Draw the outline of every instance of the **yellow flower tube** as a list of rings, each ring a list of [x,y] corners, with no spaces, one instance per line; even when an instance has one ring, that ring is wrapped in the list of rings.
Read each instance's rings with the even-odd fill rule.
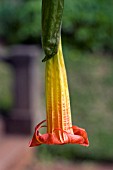
[[[57,128],[61,129],[70,133],[73,133],[72,129],[69,127],[72,127],[71,114],[69,96],[69,94],[67,80],[66,71],[63,57],[62,53],[61,42],[60,43],[58,53],[52,58],[46,62],[46,102],[47,120],[47,132],[49,133],[53,133],[55,128],[56,130]],[[62,131],[58,131],[59,137],[60,140],[61,132]]]

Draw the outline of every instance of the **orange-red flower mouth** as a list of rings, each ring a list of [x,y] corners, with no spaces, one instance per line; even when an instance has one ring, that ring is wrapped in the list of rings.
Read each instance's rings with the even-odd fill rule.
[[[45,120],[43,121],[36,126],[34,135],[30,144],[30,147],[42,145],[40,144],[51,144],[49,145],[55,144],[57,145],[70,144],[68,143],[73,144],[79,144],[84,146],[88,146],[89,144],[89,143],[86,131],[83,129],[76,126],[74,126],[72,127],[73,131],[74,134],[69,133],[61,129],[54,129],[54,132],[53,133],[49,133],[43,134],[43,135],[39,133],[39,129],[45,126],[40,126],[47,120]],[[56,132],[59,131],[61,132],[62,140],[61,140],[58,138]]]

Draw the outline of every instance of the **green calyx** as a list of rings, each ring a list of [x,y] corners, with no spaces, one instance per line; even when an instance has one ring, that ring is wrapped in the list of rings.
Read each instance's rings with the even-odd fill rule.
[[[61,31],[62,18],[64,5],[64,0],[42,0],[42,45],[45,53],[45,57],[42,61],[42,62],[46,61],[51,58],[57,53],[58,49],[59,41],[60,41]]]

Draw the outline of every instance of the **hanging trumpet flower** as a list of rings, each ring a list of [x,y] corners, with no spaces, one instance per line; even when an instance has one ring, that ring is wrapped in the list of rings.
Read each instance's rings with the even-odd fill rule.
[[[57,1],[51,0],[43,0],[42,7],[42,38],[43,46],[46,56],[43,61],[46,61],[46,76],[45,74],[46,80],[45,78],[46,86],[46,120],[44,120],[36,126],[34,134],[32,139],[30,143],[30,147],[34,146],[38,146],[42,144],[55,144],[59,145],[71,143],[74,144],[79,144],[84,146],[88,146],[89,144],[87,134],[85,130],[76,126],[72,126],[70,103],[69,93],[67,79],[66,71],[63,57],[62,50],[60,35],[61,19],[63,8],[63,0],[55,0]],[[47,132],[44,134],[40,134],[39,129],[41,128],[46,128]],[[46,122],[46,125],[42,125],[42,124]],[[45,28],[47,25],[49,28]],[[56,25],[57,29],[55,27]],[[50,22],[49,20],[50,17]]]
[[[36,126],[34,135],[32,140],[30,144],[30,146],[37,146],[43,144],[65,144],[69,143],[76,144],[80,144],[86,146],[88,146],[88,141],[87,134],[85,130],[76,126],[72,126],[71,114],[70,105],[69,94],[67,80],[66,72],[62,53],[61,44],[61,42],[59,45],[58,52],[56,55],[47,61],[46,62],[46,105],[47,117],[47,121],[45,120],[40,123]],[[44,122],[48,123],[47,124],[47,133],[42,135],[38,132]]]

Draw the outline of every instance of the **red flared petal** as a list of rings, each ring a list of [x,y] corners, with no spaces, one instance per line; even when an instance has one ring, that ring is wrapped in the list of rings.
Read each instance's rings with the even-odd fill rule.
[[[89,146],[89,143],[87,133],[85,130],[85,129],[77,127],[78,126],[73,126],[72,128],[75,135],[78,135],[84,138],[84,141],[82,145],[85,146]]]
[[[41,121],[35,128],[35,132],[31,141],[29,145],[29,147],[37,146],[41,144],[37,139],[37,135],[39,135],[39,130],[42,126],[40,125],[42,124],[47,121],[45,120]]]
[[[69,142],[69,143],[74,144],[83,144],[84,142],[84,138],[83,137],[78,135],[68,134]]]
[[[84,146],[88,146],[89,144],[89,143],[86,131],[83,129],[76,126],[74,126],[72,127],[74,134],[71,134],[61,129],[55,129],[53,133],[48,133],[41,135],[39,132],[39,128],[44,127],[40,125],[44,122],[45,122],[45,120],[43,121],[36,126],[34,135],[33,136],[32,141],[30,143],[30,147],[42,145],[40,144],[49,144],[53,145],[51,144],[61,145],[70,143],[71,144],[79,144]],[[56,131],[61,131],[61,137],[62,135],[61,139],[58,138],[56,134]]]
[[[29,145],[29,147],[40,146],[38,145],[42,144],[37,141],[35,133],[34,133],[33,137]]]

